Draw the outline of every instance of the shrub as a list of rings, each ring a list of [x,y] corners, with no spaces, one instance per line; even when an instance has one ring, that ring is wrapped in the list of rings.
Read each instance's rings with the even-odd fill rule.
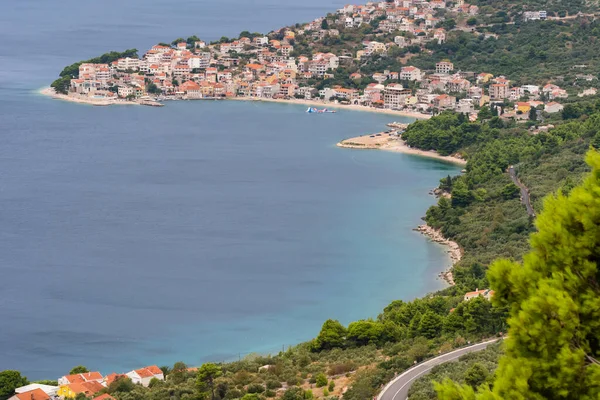
[[[247,391],[247,392],[252,394],[255,393],[261,393],[265,391],[265,387],[259,384],[252,384],[248,386]]]
[[[323,387],[327,385],[328,381],[326,376],[322,372],[315,377],[315,382],[317,387]]]
[[[273,380],[269,380],[266,384],[267,389],[274,389],[281,388],[282,386],[282,385],[279,381]]]

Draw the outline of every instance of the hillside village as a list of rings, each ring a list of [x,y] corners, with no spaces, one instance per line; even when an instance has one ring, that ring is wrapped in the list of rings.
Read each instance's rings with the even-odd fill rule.
[[[474,120],[476,110],[485,104],[496,105],[500,116],[527,120],[532,112],[556,113],[563,109],[561,102],[569,96],[566,90],[554,83],[513,85],[509,77],[494,75],[485,71],[460,71],[449,60],[438,60],[433,70],[423,70],[409,64],[412,52],[427,51],[425,47],[429,42],[444,43],[449,30],[476,31],[471,27],[479,13],[479,8],[459,0],[453,3],[442,0],[396,0],[360,5],[348,5],[334,13],[305,24],[281,29],[267,35],[244,33],[237,39],[222,38],[219,42],[206,43],[195,36],[153,46],[140,59],[133,55],[116,59],[108,63],[81,63],[73,76],[63,76],[62,85],[54,85],[56,90],[78,99],[101,99],[113,101],[249,98],[253,99],[318,101],[414,112],[432,115],[447,109],[469,114]],[[396,70],[384,69],[372,72],[374,62],[383,57],[400,57],[402,62]],[[549,17],[545,10],[523,12],[519,17],[524,21],[535,21],[561,17]],[[578,95],[595,95],[596,88],[588,88]],[[582,75],[582,79],[592,82],[597,78],[592,75]],[[378,40],[365,40],[365,32]],[[319,51],[334,48],[338,51]]]

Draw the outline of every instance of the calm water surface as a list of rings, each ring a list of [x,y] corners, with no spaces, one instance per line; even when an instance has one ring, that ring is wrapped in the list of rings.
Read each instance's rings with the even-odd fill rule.
[[[268,352],[313,337],[327,317],[345,322],[376,315],[391,299],[411,299],[443,286],[435,275],[449,263],[442,249],[412,231],[433,199],[427,193],[441,177],[457,171],[456,167],[414,157],[390,153],[341,150],[334,146],[341,138],[380,130],[397,117],[343,111],[335,115],[307,115],[301,106],[236,102],[178,102],[159,109],[130,106],[103,108],[58,102],[36,95],[36,90],[50,82],[64,65],[114,49],[147,48],[156,42],[194,34],[210,40],[244,30],[268,31],[286,23],[309,20],[344,5],[342,1],[196,1],[138,0],[91,3],[73,1],[7,0],[0,18],[0,120],[0,369],[19,369],[31,378],[55,378],[79,363],[103,372],[122,371],[150,363],[162,364],[182,360],[192,364],[230,359],[254,351]]]

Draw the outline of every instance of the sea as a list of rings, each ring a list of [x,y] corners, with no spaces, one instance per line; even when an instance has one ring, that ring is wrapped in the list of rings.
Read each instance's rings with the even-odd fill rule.
[[[37,93],[55,79],[63,66],[110,51],[137,48],[142,52],[158,42],[196,34],[206,41],[235,35],[244,30],[266,32],[292,23],[309,21],[343,6],[345,0],[140,0],[89,2],[70,0],[5,0],[0,15],[0,294],[0,369],[18,369],[31,379],[56,379],[80,363],[103,373],[123,372],[150,364],[168,365],[181,360],[194,367],[204,362],[236,360],[252,353],[273,353],[316,336],[323,321],[331,317],[345,324],[357,319],[374,318],[393,299],[410,300],[445,286],[436,276],[451,263],[445,250],[412,230],[435,200],[429,193],[442,177],[459,172],[459,168],[442,162],[391,152],[338,149],[334,144],[343,138],[385,130],[387,122],[411,122],[402,117],[344,110],[336,114],[310,115],[299,105],[229,101],[170,102],[163,108],[135,106],[95,107],[50,99]]]

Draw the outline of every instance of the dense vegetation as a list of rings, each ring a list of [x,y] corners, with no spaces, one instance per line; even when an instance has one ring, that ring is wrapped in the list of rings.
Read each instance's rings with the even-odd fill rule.
[[[492,266],[488,275],[492,286],[497,292],[493,299],[495,305],[510,307],[509,337],[506,341],[506,353],[501,359],[493,386],[485,383],[475,388],[447,380],[437,387],[440,398],[449,400],[468,399],[597,399],[600,394],[600,278],[598,266],[598,254],[600,233],[600,153],[592,149],[587,156],[587,162],[593,168],[583,184],[573,189],[566,196],[559,192],[545,201],[543,210],[536,222],[539,231],[531,236],[531,250],[521,264],[505,259],[498,260]]]
[[[495,25],[487,28],[481,28],[481,34],[458,31],[450,32],[447,42],[440,45],[434,42],[427,44],[432,53],[425,53],[410,60],[411,64],[427,69],[433,69],[437,61],[447,58],[454,62],[456,67],[464,71],[488,72],[497,75],[505,75],[517,83],[544,84],[549,80],[560,76],[572,82],[577,74],[590,73],[597,77],[600,72],[600,55],[595,50],[600,40],[600,23],[583,17],[577,20],[524,23]],[[573,65],[587,65],[582,69],[573,69]],[[485,38],[486,33],[498,35]]]

